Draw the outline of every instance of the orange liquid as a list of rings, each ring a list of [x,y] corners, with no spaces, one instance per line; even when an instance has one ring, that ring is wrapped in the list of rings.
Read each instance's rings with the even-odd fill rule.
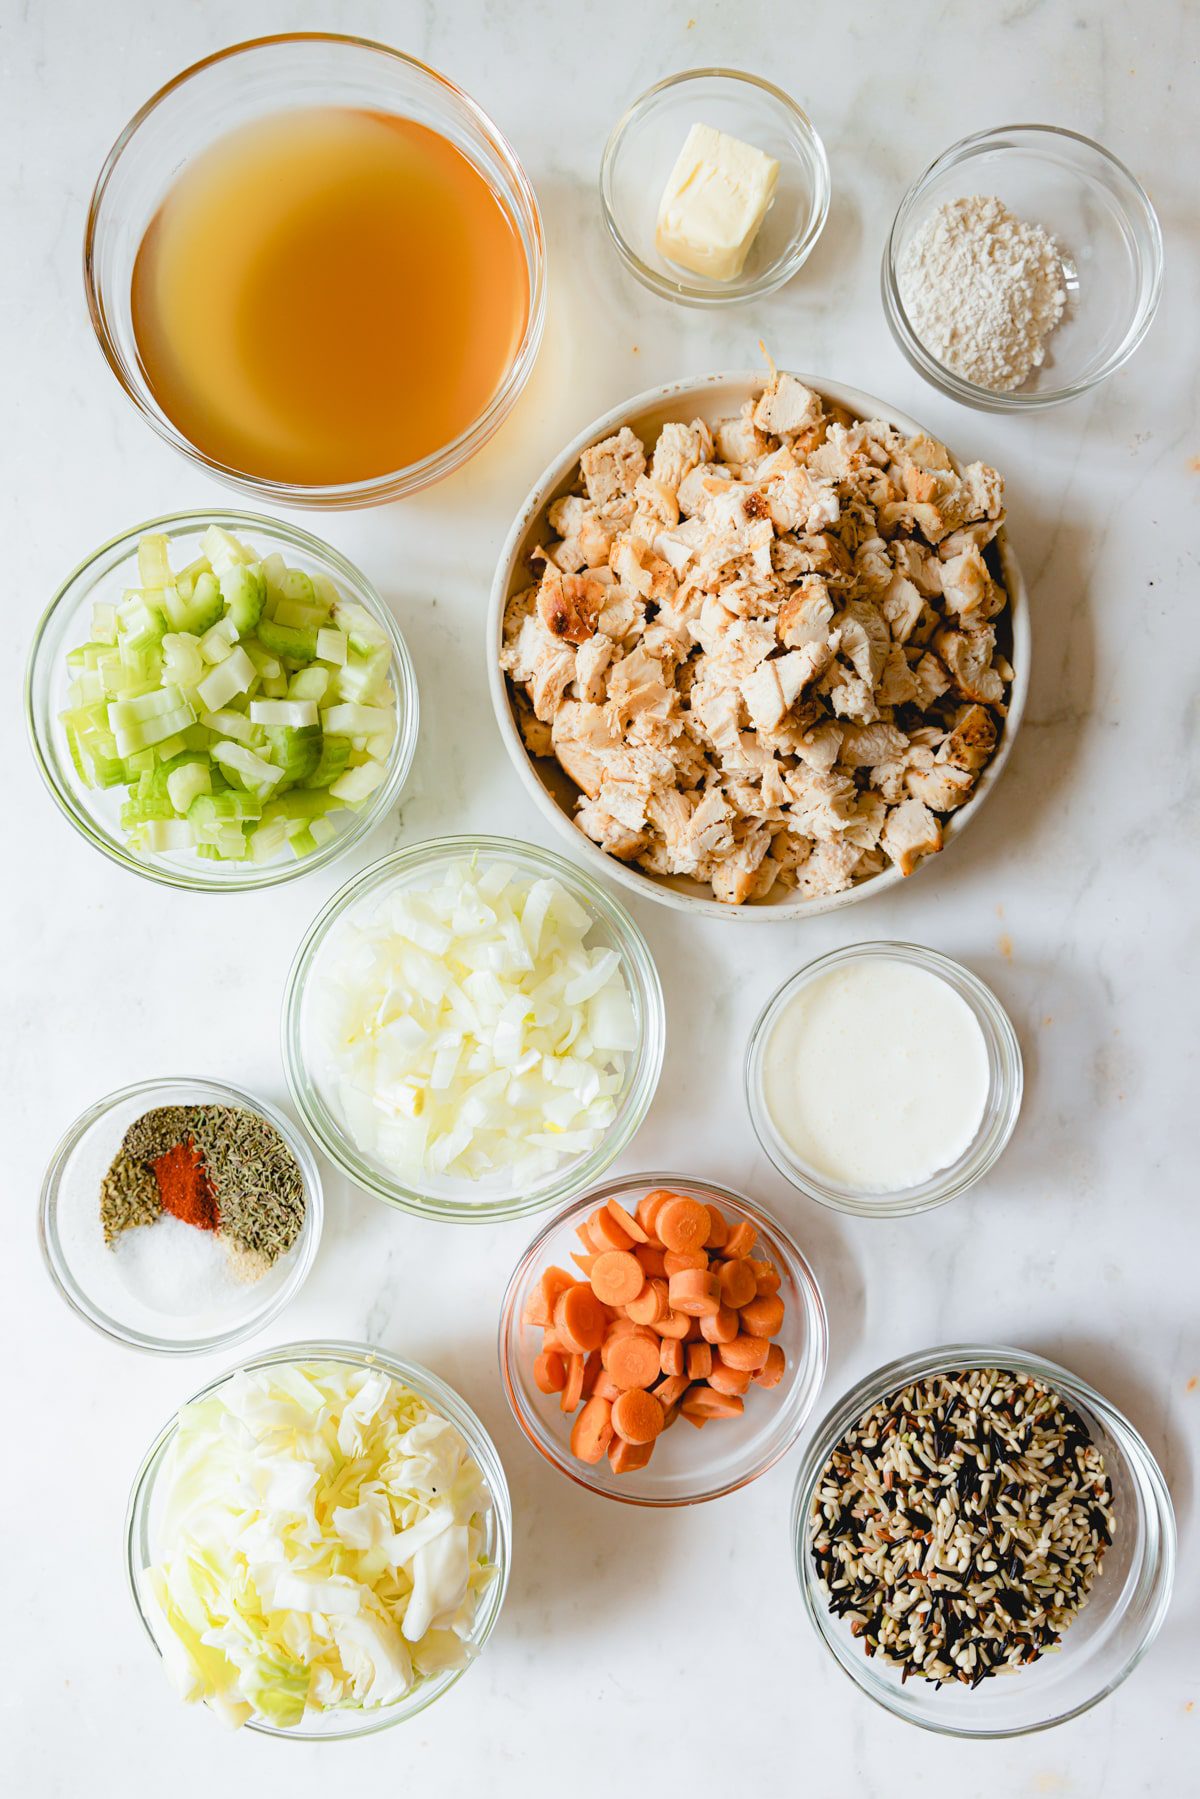
[[[132,284],[133,325],[142,365],[155,397],[172,422],[200,451],[239,472],[298,485],[333,485],[379,477],[434,453],[470,427],[494,396],[519,346],[528,317],[529,287],[524,254],[512,219],[465,156],[443,136],[409,119],[346,108],[313,108],[283,113],[233,130],[190,164],[169,193],[138,249]]]

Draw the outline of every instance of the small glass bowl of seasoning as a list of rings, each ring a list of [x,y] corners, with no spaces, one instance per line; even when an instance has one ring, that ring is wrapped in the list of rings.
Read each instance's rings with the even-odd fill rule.
[[[788,282],[809,257],[824,228],[830,201],[829,167],[823,143],[808,116],[786,92],[755,75],[717,67],[680,72],[655,84],[628,107],[611,130],[599,170],[603,219],[623,263],[642,284],[662,297],[692,306],[713,307],[760,299]],[[778,165],[772,200],[751,241],[742,268],[724,280],[684,267],[663,253],[656,240],[663,193],[695,126],[700,125],[734,140],[741,153],[766,157]]]
[[[881,275],[883,307],[892,335],[911,366],[944,395],[977,409],[998,412],[1028,412],[1072,400],[1106,380],[1134,354],[1154,319],[1163,286],[1162,232],[1151,201],[1131,171],[1096,141],[1058,126],[1018,125],[977,133],[950,146],[904,194],[885,245]],[[973,309],[964,272],[976,255],[987,272]],[[1026,356],[1001,342],[1011,331],[1038,360],[1023,374]],[[989,223],[975,202],[991,199],[1001,204]],[[1012,292],[998,290],[1006,265],[1011,270]],[[1014,237],[1020,237],[1023,255],[1010,256]],[[1005,365],[986,382],[972,377]],[[1040,253],[1052,259],[1039,270]]]
[[[881,941],[855,945],[813,961],[784,983],[764,1008],[751,1033],[745,1072],[746,1099],[758,1139],[775,1167],[809,1198],[860,1217],[895,1217],[932,1209],[962,1193],[988,1171],[1009,1141],[1019,1113],[1023,1084],[1022,1054],[1011,1022],[992,992],[970,971],[935,951],[911,944]]]
[[[322,1187],[314,1159],[294,1125],[270,1103],[221,1082],[180,1077],[130,1085],[98,1101],[71,1124],[50,1160],[40,1196],[39,1236],[48,1271],[68,1305],[93,1327],[116,1340],[156,1354],[185,1355],[227,1348],[260,1331],[282,1311],[305,1281],[317,1252],[323,1221]]]
[[[865,1695],[904,1721],[946,1736],[997,1739],[1045,1729],[1082,1714],[1115,1690],[1150,1649],[1168,1611],[1176,1563],[1176,1530],[1170,1493],[1153,1453],[1133,1424],[1103,1395],[1076,1374],[1030,1351],[992,1344],[953,1344],[907,1356],[873,1371],[834,1405],[809,1438],[797,1477],[789,1529],[804,1608],[823,1646]],[[915,1645],[925,1654],[942,1643],[969,1678],[930,1679],[894,1651],[914,1647],[909,1611],[922,1625]],[[950,1505],[933,1543],[928,1542],[929,1493],[948,1477]],[[879,1544],[848,1591],[843,1570],[854,1573],[859,1532]],[[905,1575],[919,1531],[921,1589],[915,1599]],[[890,1417],[919,1445],[917,1455],[898,1453]],[[983,1540],[964,1552],[959,1521]],[[1001,1461],[1009,1478],[992,1483],[985,1470]],[[889,1554],[875,1534],[888,1510]],[[1037,1615],[1051,1591],[1047,1636]],[[1049,1590],[1038,1561],[1056,1570]]]

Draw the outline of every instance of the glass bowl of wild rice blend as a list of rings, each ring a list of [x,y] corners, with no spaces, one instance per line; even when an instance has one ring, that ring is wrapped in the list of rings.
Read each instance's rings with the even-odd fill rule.
[[[1064,1368],[1024,1351],[994,1345],[952,1345],[903,1358],[875,1371],[838,1402],[814,1433],[799,1473],[790,1521],[803,1602],[819,1638],[867,1696],[906,1721],[955,1737],[1003,1737],[1045,1729],[1085,1711],[1116,1688],[1149,1649],[1168,1608],[1175,1564],[1175,1528],[1170,1496],[1154,1457],[1134,1427],[1100,1394]]]
[[[109,1338],[154,1354],[184,1355],[224,1349],[264,1329],[287,1305],[305,1281],[317,1253],[323,1222],[322,1186],[312,1153],[291,1120],[268,1102],[218,1080],[181,1077],[141,1082],[109,1094],[82,1113],[68,1129],[50,1159],[40,1196],[39,1233],[45,1265],[64,1300],[77,1315]]]

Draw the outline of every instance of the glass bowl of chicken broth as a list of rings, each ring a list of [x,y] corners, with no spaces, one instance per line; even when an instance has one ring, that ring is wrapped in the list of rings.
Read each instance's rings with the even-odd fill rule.
[[[155,431],[193,462],[243,491],[284,505],[335,508],[380,503],[417,491],[459,466],[490,438],[516,402],[537,357],[545,316],[544,240],[536,197],[511,147],[483,111],[449,80],[410,56],[363,39],[296,33],[237,44],[183,71],[152,97],[123,130],[105,161],[90,204],[85,237],[85,285],[91,318],[104,355],[126,394]]]

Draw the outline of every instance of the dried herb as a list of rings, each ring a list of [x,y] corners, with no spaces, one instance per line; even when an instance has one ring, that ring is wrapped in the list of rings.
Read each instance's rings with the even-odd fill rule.
[[[188,1111],[189,1130],[203,1158],[219,1211],[221,1233],[241,1249],[261,1255],[271,1264],[290,1249],[302,1230],[305,1208],[304,1181],[294,1156],[275,1127],[259,1115],[244,1108],[205,1106]]]
[[[101,1184],[100,1193],[100,1214],[105,1242],[111,1246],[123,1231],[130,1228],[155,1222],[162,1212],[162,1202],[158,1184],[153,1171],[146,1163],[128,1155],[122,1148],[114,1159]]]
[[[126,1130],[120,1149],[127,1156],[145,1163],[151,1163],[171,1150],[187,1135],[190,1108],[179,1106],[155,1108],[137,1118]]]

